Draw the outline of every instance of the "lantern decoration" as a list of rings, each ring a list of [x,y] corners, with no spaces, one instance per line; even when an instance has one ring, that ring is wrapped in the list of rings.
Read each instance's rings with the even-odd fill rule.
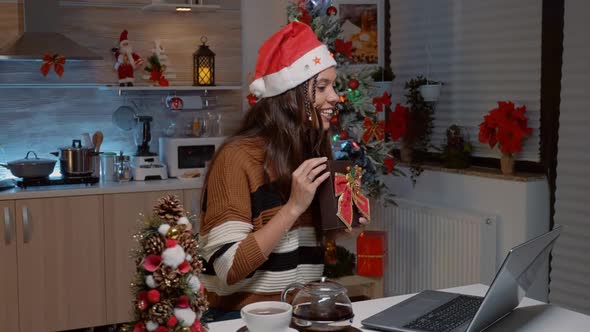
[[[206,45],[207,39],[204,35],[201,39],[202,44],[199,48],[193,55],[193,82],[195,86],[211,86],[215,85],[215,54],[210,50],[208,45]]]

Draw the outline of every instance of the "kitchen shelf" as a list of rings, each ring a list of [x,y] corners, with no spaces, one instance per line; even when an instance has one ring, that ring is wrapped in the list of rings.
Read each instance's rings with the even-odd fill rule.
[[[116,85],[104,85],[98,89],[104,90],[121,91],[201,91],[210,90],[208,91],[217,90],[241,90],[242,86],[238,84],[222,84],[224,85],[206,86],[192,86],[188,85],[170,86],[158,86],[138,85],[130,87],[123,87]]]
[[[222,10],[220,5],[208,5],[201,3],[192,4],[180,1],[178,3],[170,2],[153,2],[149,4],[108,2],[87,2],[81,1],[61,0],[59,2],[61,6],[68,7],[91,7],[114,8],[137,9],[152,11],[171,11],[169,12],[179,11],[176,9],[180,7],[185,8],[189,8],[191,9],[183,12],[194,12],[215,11]]]
[[[211,86],[193,86],[189,85],[167,86],[138,85],[130,87],[121,87],[117,85],[113,85],[101,83],[0,83],[0,89],[32,89],[36,88],[61,89],[94,89],[110,91],[119,91],[119,93],[126,91],[190,91],[237,90],[241,90],[242,86],[237,83],[233,83]]]

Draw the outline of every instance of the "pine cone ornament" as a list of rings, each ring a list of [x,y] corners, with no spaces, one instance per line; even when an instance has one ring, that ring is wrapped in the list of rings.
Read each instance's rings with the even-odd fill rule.
[[[154,205],[153,211],[159,218],[167,223],[172,224],[177,222],[180,217],[184,216],[185,212],[182,204],[178,198],[174,195],[167,195],[160,198],[155,206]]]
[[[190,306],[192,310],[196,313],[201,313],[201,314],[208,310],[208,303],[206,297],[203,293],[199,292],[196,296],[194,300],[190,302]]]
[[[173,288],[178,287],[181,281],[181,276],[179,272],[167,266],[163,265],[153,273],[154,282],[159,285],[159,289],[165,291],[169,288]]]
[[[202,271],[203,267],[202,260],[197,256],[193,256],[193,260],[190,262],[191,268],[191,269],[193,272],[194,273],[198,273]]]
[[[188,232],[184,232],[179,236],[177,240],[179,245],[182,247],[185,252],[195,258],[197,254],[198,244],[192,233]]]
[[[154,234],[142,240],[142,245],[146,256],[152,254],[160,255],[165,248],[165,239],[159,234]]]
[[[171,301],[165,300],[152,305],[149,311],[149,316],[150,320],[154,321],[161,325],[165,325],[169,318],[173,313],[173,305]]]

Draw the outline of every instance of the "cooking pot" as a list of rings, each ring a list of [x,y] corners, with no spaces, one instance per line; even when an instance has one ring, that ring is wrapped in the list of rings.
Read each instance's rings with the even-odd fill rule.
[[[12,174],[16,177],[25,178],[40,178],[49,176],[53,171],[55,166],[56,160],[38,158],[34,151],[28,151],[25,158],[13,161],[11,161],[6,164],[0,164],[0,166],[4,167],[10,170]],[[34,158],[29,158],[29,154],[34,154]]]
[[[287,294],[293,290],[300,290],[293,299],[291,303],[293,310],[293,321],[295,325],[316,331],[332,331],[342,329],[351,325],[354,317],[351,301],[346,294],[347,290],[341,285],[322,276],[321,280],[305,284],[295,283],[288,285],[283,291],[281,295],[281,301],[285,302],[287,298]]]
[[[60,170],[62,174],[67,177],[73,177],[88,176],[92,174],[94,170],[94,165],[93,158],[98,155],[92,147],[82,147],[81,140],[77,139],[73,139],[72,146],[62,147],[59,152],[51,152],[55,155],[60,157]]]

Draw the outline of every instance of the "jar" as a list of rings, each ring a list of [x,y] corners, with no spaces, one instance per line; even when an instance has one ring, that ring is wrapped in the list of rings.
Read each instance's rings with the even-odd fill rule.
[[[121,182],[130,181],[131,179],[131,170],[130,157],[122,154],[124,153],[121,151],[120,155],[116,157],[115,165],[115,169],[117,180],[117,181]]]
[[[117,157],[116,152],[105,152],[100,154],[100,178],[102,182],[109,181],[118,181],[118,175],[115,171],[115,161]]]

